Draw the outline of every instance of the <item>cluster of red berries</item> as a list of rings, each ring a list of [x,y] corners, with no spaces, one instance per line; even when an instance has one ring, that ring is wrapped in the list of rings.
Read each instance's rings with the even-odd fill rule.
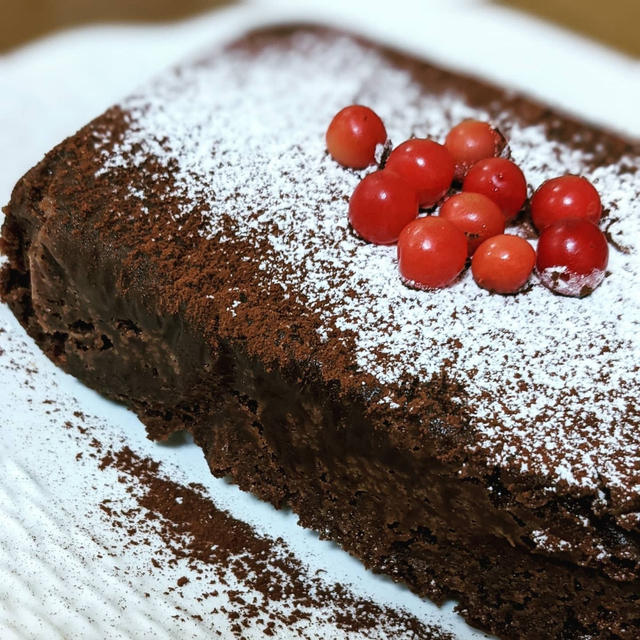
[[[541,185],[530,200],[531,220],[540,233],[537,251],[524,238],[504,233],[506,225],[521,211],[527,199],[527,184],[521,168],[501,155],[507,143],[499,131],[486,122],[466,120],[451,129],[442,145],[429,139],[416,138],[405,141],[390,152],[383,168],[367,175],[356,188],[349,202],[349,221],[356,233],[364,239],[375,244],[397,244],[400,276],[408,285],[424,289],[446,287],[456,280],[470,259],[472,275],[479,286],[501,294],[515,293],[525,285],[535,267],[543,284],[557,293],[580,297],[588,294],[602,281],[608,260],[608,243],[598,224],[602,210],[599,194],[586,178],[570,175],[551,179]],[[376,113],[366,106],[352,105],[335,114],[326,134],[327,148],[332,157],[346,168],[363,169],[375,163],[376,149],[388,141],[385,126]],[[433,208],[440,203],[439,215],[419,216],[421,210]],[[444,199],[454,184],[461,185],[461,191]]]

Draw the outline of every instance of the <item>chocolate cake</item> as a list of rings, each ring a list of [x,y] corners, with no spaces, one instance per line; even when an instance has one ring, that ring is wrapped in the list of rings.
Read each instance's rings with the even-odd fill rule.
[[[333,540],[362,561],[437,602],[454,597],[466,619],[508,639],[638,638],[640,634],[640,189],[640,146],[559,114],[528,99],[345,34],[317,27],[292,26],[255,31],[220,51],[159,78],[57,146],[17,184],[6,212],[2,243],[8,259],[1,278],[1,295],[48,357],[85,383],[134,410],[156,440],[186,428],[202,448],[212,471],[278,507],[289,504],[304,525]],[[334,112],[353,102],[370,105],[383,119],[395,144],[414,134],[442,140],[448,128],[467,117],[491,120],[508,137],[512,154],[533,187],[554,176],[575,172],[591,179],[603,198],[611,255],[604,284],[584,299],[555,296],[534,279],[525,293],[499,297],[475,286],[469,272],[447,290],[409,290],[398,278],[394,247],[368,245],[348,229],[347,200],[364,172],[342,169],[324,151],[324,132]],[[524,216],[511,231],[532,235]]]

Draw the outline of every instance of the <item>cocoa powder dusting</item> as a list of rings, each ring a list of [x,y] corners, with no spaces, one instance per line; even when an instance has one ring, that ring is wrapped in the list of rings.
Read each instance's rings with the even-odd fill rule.
[[[355,595],[343,585],[329,583],[309,571],[293,554],[282,539],[274,539],[259,534],[248,524],[217,508],[198,484],[185,486],[170,480],[162,475],[160,464],[137,454],[125,445],[118,451],[109,450],[100,460],[100,469],[114,468],[119,474],[119,480],[128,484],[128,493],[136,500],[137,508],[119,511],[115,504],[100,504],[101,508],[113,527],[124,529],[128,537],[126,545],[149,544],[148,537],[158,532],[166,548],[162,557],[151,557],[152,570],[161,572],[166,564],[173,566],[184,560],[202,589],[201,599],[219,595],[214,586],[223,584],[230,606],[217,609],[235,623],[231,627],[235,638],[242,638],[246,622],[260,620],[264,636],[275,637],[294,630],[300,638],[318,638],[308,634],[304,623],[311,623],[313,611],[327,610],[327,620],[343,631],[346,637],[355,632],[371,638],[407,638],[430,640],[453,640],[452,636],[422,622],[404,610],[385,607]],[[195,579],[184,576],[177,580],[178,590]],[[235,585],[228,585],[229,571],[235,580]]]

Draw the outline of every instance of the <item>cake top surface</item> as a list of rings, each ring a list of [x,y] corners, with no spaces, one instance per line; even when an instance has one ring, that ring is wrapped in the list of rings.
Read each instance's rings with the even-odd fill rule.
[[[99,180],[128,172],[127,205],[130,216],[151,217],[166,228],[166,240],[180,242],[187,262],[194,233],[214,252],[234,251],[239,241],[251,249],[238,259],[257,267],[266,290],[275,287],[315,317],[318,350],[341,342],[352,346],[357,366],[354,383],[375,388],[370,400],[391,412],[404,410],[402,388],[409,380],[429,381],[444,374],[464,390],[453,401],[465,406],[473,433],[468,452],[485,456],[488,462],[600,500],[618,513],[640,511],[640,208],[640,149],[588,128],[582,128],[524,100],[429,67],[424,67],[335,32],[303,30],[287,36],[265,40],[183,67],[145,87],[120,105],[127,123],[123,133],[97,126],[93,136],[100,153]],[[477,287],[468,271],[448,289],[429,292],[408,289],[398,279],[395,247],[369,245],[352,234],[347,221],[347,199],[366,171],[351,171],[336,164],[325,152],[324,132],[337,110],[355,102],[371,106],[383,119],[394,145],[414,135],[442,140],[450,127],[467,117],[491,120],[507,135],[513,159],[522,167],[531,189],[550,177],[571,173],[587,176],[600,192],[605,210],[602,226],[611,238],[608,276],[593,294],[583,299],[554,296],[533,277],[529,289],[515,296],[493,295]],[[241,316],[247,297],[234,284],[225,311],[230,321]],[[203,281],[199,305],[219,303]],[[509,229],[536,242],[526,221]]]

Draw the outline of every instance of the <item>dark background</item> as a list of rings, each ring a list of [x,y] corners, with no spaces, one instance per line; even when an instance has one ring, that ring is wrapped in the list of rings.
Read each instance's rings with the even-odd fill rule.
[[[221,5],[232,4],[234,0],[0,0],[0,53],[24,42],[54,30],[91,22],[154,21],[170,21],[196,14]],[[496,0],[501,4],[524,10],[567,27],[634,56],[640,56],[640,37],[638,33],[640,22],[640,0]]]

